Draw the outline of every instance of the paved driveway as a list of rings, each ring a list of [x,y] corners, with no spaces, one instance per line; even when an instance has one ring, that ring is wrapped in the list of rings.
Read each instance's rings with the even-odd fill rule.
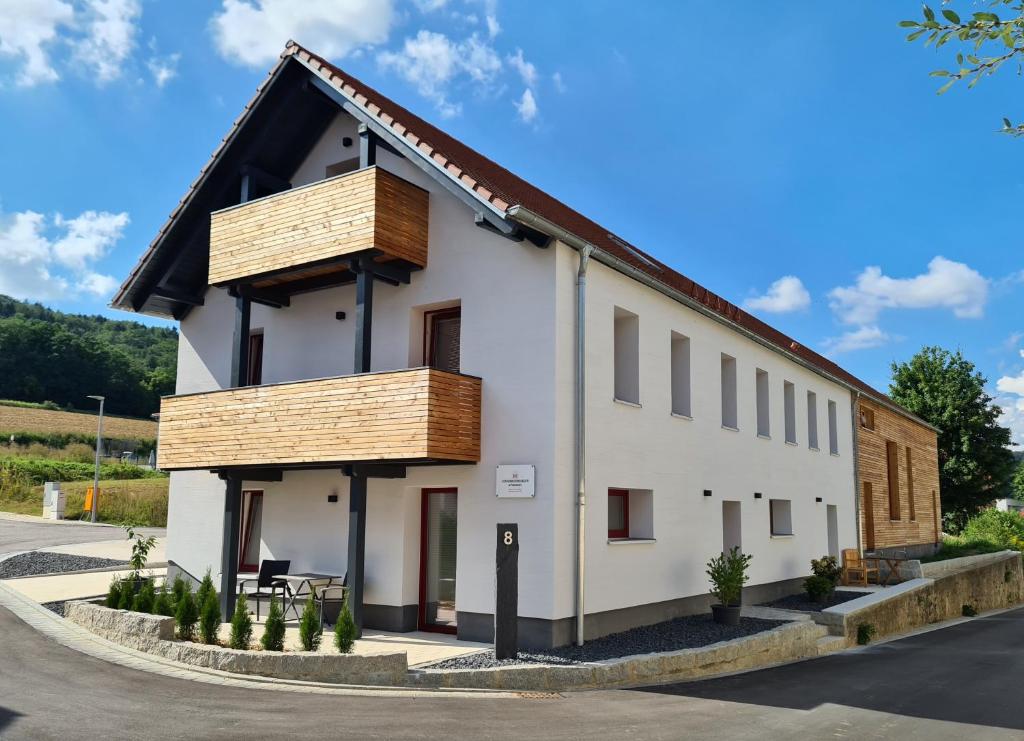
[[[0,556],[8,553],[33,550],[55,546],[125,539],[125,532],[119,527],[71,522],[49,522],[38,520],[9,519],[5,517],[0,517]],[[159,528],[145,528],[140,531],[162,537],[166,532]]]
[[[301,738],[604,739],[897,739],[906,740],[1022,739],[1024,718],[1018,699],[1024,659],[1019,637],[1024,626],[1024,609],[974,621],[869,649],[730,678],[636,690],[570,693],[561,699],[488,699],[440,696],[427,698],[324,696],[201,684],[135,671],[85,656],[43,637],[0,607],[0,738]]]

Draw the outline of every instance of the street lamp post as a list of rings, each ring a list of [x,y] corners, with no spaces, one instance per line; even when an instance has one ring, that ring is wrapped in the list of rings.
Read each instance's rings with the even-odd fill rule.
[[[86,398],[94,399],[99,401],[99,412],[95,452],[94,482],[90,517],[92,524],[97,521],[99,485],[100,465],[103,423],[103,414],[105,397],[100,395],[90,395]]]

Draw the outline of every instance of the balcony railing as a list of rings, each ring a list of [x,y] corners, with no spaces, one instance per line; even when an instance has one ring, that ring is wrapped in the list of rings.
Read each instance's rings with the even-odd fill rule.
[[[425,267],[427,259],[428,215],[428,192],[379,167],[371,167],[211,213],[209,275],[209,284],[222,285],[244,282],[259,286],[276,286],[300,279],[305,280],[346,269],[343,257],[368,250],[377,250],[379,261],[398,260],[417,268]]]
[[[416,368],[164,397],[161,403],[158,464],[163,470],[218,469],[261,467],[308,468],[362,462],[451,463],[478,462],[480,455],[481,379],[429,368]]]

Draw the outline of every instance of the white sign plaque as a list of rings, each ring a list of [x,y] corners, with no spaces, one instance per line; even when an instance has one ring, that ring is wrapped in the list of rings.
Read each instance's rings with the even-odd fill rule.
[[[498,465],[496,476],[496,496],[500,498],[531,498],[535,496],[534,482],[535,478],[535,466],[528,465]]]

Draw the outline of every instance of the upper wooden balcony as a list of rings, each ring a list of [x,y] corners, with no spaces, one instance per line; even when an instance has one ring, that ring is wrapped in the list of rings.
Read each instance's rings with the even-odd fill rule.
[[[349,267],[345,257],[375,249],[377,262],[398,261],[406,267],[421,268],[426,267],[428,232],[428,192],[379,167],[370,167],[211,213],[208,283],[219,286],[237,284],[293,293],[344,281]]]
[[[163,397],[161,404],[158,457],[159,468],[167,470],[254,468],[316,468],[352,463],[382,462],[403,463],[471,463],[480,461],[481,379],[430,368],[416,368]]]

